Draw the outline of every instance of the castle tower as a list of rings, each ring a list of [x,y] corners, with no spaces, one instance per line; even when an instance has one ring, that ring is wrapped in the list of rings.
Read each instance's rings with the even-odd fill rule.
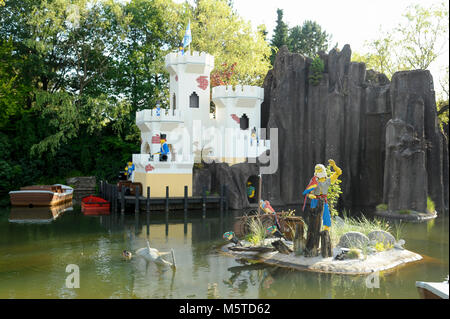
[[[192,137],[193,120],[198,120],[205,124],[209,122],[210,104],[210,73],[214,67],[214,56],[203,52],[195,52],[187,52],[183,55],[181,52],[171,53],[165,57],[165,66],[170,74],[170,108],[173,110],[181,110],[185,126],[189,131]]]
[[[217,126],[223,131],[224,141],[224,146],[220,156],[222,161],[232,164],[244,162],[250,157],[256,158],[270,147],[268,141],[263,140],[259,142],[260,136],[261,106],[264,96],[264,89],[256,86],[243,86],[239,85],[234,89],[230,86],[220,86],[212,88],[212,99],[216,106],[216,116]],[[258,139],[252,140],[252,132],[255,128]]]
[[[253,128],[260,128],[261,120],[260,121],[261,105],[264,98],[264,89],[260,87],[244,85],[245,86],[239,85],[234,89],[230,86],[217,86],[212,89],[212,99],[216,106],[216,118],[219,125],[228,128],[238,127],[245,130],[247,127],[251,130]]]
[[[169,186],[170,196],[184,196],[184,186],[188,186],[188,195],[192,196],[192,172],[194,161],[192,146],[193,130],[193,121],[197,120],[207,124],[210,120],[209,116],[210,102],[210,73],[214,66],[214,57],[206,53],[188,52],[184,55],[180,52],[168,54],[165,59],[165,65],[170,74],[170,108],[166,110],[148,109],[137,112],[136,117],[136,123],[141,132],[141,154],[133,154],[133,159],[136,169],[132,181],[142,183],[144,191],[150,185],[152,196],[165,197],[166,186]],[[170,153],[166,161],[161,161],[159,155],[152,155],[160,151],[160,136],[165,134]]]

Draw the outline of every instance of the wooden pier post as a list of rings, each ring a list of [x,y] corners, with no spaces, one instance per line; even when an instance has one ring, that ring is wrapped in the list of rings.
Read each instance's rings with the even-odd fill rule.
[[[306,243],[305,253],[304,255],[308,257],[313,257],[318,256],[319,252],[318,250],[320,241],[320,231],[322,222],[323,200],[319,198],[318,203],[316,208],[309,208],[309,214],[308,231]]]
[[[166,192],[165,207],[165,211],[167,215],[169,211],[169,186],[166,186]]]
[[[146,207],[146,225],[147,235],[149,235],[149,231],[150,215],[150,186],[148,186],[147,189]]]
[[[111,208],[111,212],[113,213],[115,212],[116,200],[116,190],[115,185],[112,185],[112,197]]]
[[[188,202],[188,186],[185,185],[184,188],[184,220],[187,220]]]
[[[205,218],[206,216],[206,187],[204,186],[202,190],[202,218]]]
[[[121,214],[123,215],[125,212],[125,207],[126,203],[125,198],[125,189],[123,185],[121,187]]]
[[[140,187],[138,186],[136,186],[135,191],[135,213],[136,215],[139,214],[139,195]]]

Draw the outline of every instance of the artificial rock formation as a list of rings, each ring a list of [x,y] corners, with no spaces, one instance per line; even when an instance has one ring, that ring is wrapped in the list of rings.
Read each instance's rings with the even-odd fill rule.
[[[225,163],[213,163],[209,164],[204,164],[202,168],[194,168],[193,177],[193,195],[200,195],[204,186],[208,192],[220,194],[220,189],[221,185],[226,185],[226,196],[228,200],[229,209],[241,209],[249,207],[250,204],[247,195],[247,182],[250,176],[257,176],[259,173],[259,169],[257,164],[247,163],[236,164],[231,166]]]
[[[429,71],[407,71],[395,73],[391,84],[385,75],[366,70],[363,63],[351,62],[351,48],[346,44],[342,50],[332,49],[329,54],[319,53],[325,65],[323,76],[317,87],[308,82],[311,60],[299,54],[290,53],[285,46],[279,50],[272,70],[267,75],[264,83],[265,95],[262,107],[262,128],[278,128],[278,169],[275,174],[263,176],[263,198],[268,199],[275,205],[300,204],[304,197],[300,195],[314,173],[314,165],[318,163],[327,164],[327,159],[334,159],[342,169],[342,204],[346,207],[373,207],[386,201],[390,209],[408,209],[424,211],[427,195],[433,199],[438,211],[448,210],[448,143],[438,127],[432,77]]]
[[[264,100],[261,106],[261,127],[269,131],[273,128],[278,129],[278,150],[271,141],[271,153],[278,152],[278,168],[274,174],[263,175],[262,188],[262,198],[270,201],[272,205],[301,205],[303,200],[302,192],[312,177],[316,163],[327,164],[328,159],[334,159],[343,171],[341,205],[347,208],[372,208],[381,203],[387,203],[390,210],[402,210],[407,209],[424,212],[426,208],[426,200],[429,195],[435,203],[437,212],[448,212],[448,140],[439,129],[432,78],[429,71],[405,71],[394,74],[391,84],[385,75],[366,69],[364,63],[351,62],[351,48],[346,44],[341,51],[334,49],[327,54],[323,52],[318,53],[325,66],[320,83],[316,85],[309,84],[310,67],[312,60],[301,55],[289,52],[285,46],[279,50],[272,70],[268,72],[264,82]],[[259,173],[257,164],[243,163],[231,166],[224,164],[210,164],[201,169],[194,170],[194,194],[200,194],[203,186],[212,192],[220,192],[220,184],[227,184],[229,208],[240,209],[249,206],[246,191],[246,184],[249,177]]]

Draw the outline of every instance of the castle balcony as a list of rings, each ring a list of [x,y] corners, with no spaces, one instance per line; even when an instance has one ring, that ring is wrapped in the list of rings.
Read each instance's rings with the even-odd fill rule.
[[[249,107],[256,106],[258,101],[260,105],[264,98],[264,89],[260,87],[255,86],[243,85],[237,85],[234,90],[232,86],[219,86],[212,88],[212,99],[215,104],[220,107],[220,106],[224,107],[227,105],[227,101],[232,101],[234,106],[241,107]]]
[[[187,156],[187,158],[181,158],[177,160],[169,155],[167,161],[159,161],[159,155],[153,155],[153,157],[148,154],[133,154],[132,161],[136,168],[136,171],[139,172],[151,174],[191,174],[194,163],[192,156]]]
[[[166,126],[171,127],[175,127],[180,123],[184,123],[181,110],[166,109],[162,109],[158,113],[156,109],[146,109],[136,113],[136,125],[143,131],[148,131],[152,123],[167,124],[160,127]]]
[[[204,52],[200,53],[196,51],[187,51],[184,55],[180,52],[173,52],[166,55],[165,60],[165,66],[169,73],[173,75],[177,74],[181,70],[187,73],[208,74],[214,67],[214,56]]]

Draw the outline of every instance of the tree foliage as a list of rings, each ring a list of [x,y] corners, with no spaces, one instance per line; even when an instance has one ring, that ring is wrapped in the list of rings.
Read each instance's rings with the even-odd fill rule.
[[[323,76],[324,68],[325,66],[323,60],[318,56],[316,56],[313,60],[310,67],[310,74],[308,79],[310,84],[314,86],[320,85],[319,84]]]
[[[284,14],[282,9],[277,9],[277,16],[276,25],[273,31],[273,35],[271,41],[272,50],[271,57],[271,61],[272,65],[273,65],[275,58],[279,48],[280,48],[284,45],[288,45],[288,26],[283,20],[283,14]]]
[[[230,65],[236,65],[232,76],[229,80],[230,84],[262,85],[265,76],[270,66],[269,58],[270,54],[270,47],[264,40],[263,35],[259,32],[254,32],[251,27],[250,23],[245,21],[235,13],[226,1],[222,0],[198,0],[194,8],[192,8],[191,27],[192,39],[191,48],[197,51],[202,51],[214,55],[215,59],[215,68],[212,74],[219,74],[224,72]],[[183,29],[179,37],[181,40],[184,34]],[[187,21],[182,25],[187,25]]]
[[[324,51],[328,50],[329,44],[331,40],[331,36],[326,32],[322,30],[321,26],[317,23],[313,21],[308,20],[303,23],[303,26],[295,26],[289,30],[288,42],[288,46],[291,52],[299,53],[305,56],[313,58],[319,51]]]
[[[428,69],[433,62],[442,54],[448,42],[449,16],[448,4],[444,2],[429,7],[425,7],[418,5],[413,5],[408,7],[402,19],[399,23],[393,30],[385,31],[380,30],[378,37],[365,43],[367,53],[354,55],[353,60],[365,62],[368,67],[385,74],[390,78],[395,72],[403,70],[424,69]]]
[[[139,130],[135,124],[135,112],[141,109],[153,107],[157,99],[168,105],[168,75],[164,68],[164,56],[178,46],[190,18],[193,38],[192,48],[215,55],[218,83],[237,84],[261,84],[269,66],[270,45],[266,44],[262,30],[253,32],[250,24],[242,20],[232,8],[232,2],[219,0],[198,0],[196,6],[164,0],[10,0],[0,1],[0,193],[28,184],[64,182],[64,177],[91,174],[103,178],[113,179],[126,162],[131,159],[131,154],[139,152]]]

